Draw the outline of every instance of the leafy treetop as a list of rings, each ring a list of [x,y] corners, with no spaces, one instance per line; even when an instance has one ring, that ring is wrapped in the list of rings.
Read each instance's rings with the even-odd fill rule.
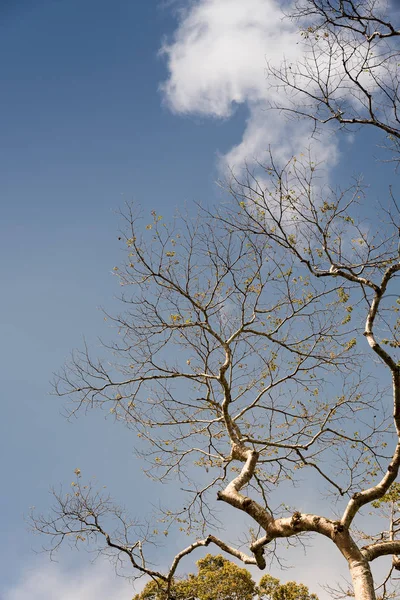
[[[170,591],[171,597],[175,600],[252,600],[256,598],[260,600],[319,600],[315,594],[310,594],[307,586],[291,581],[282,585],[278,579],[268,575],[263,576],[258,586],[254,582],[248,570],[240,567],[220,555],[208,554],[197,562],[198,570],[197,574],[190,574],[184,578],[174,580]],[[134,596],[133,600],[166,600],[167,596],[166,585],[153,580],[146,584],[142,592]]]

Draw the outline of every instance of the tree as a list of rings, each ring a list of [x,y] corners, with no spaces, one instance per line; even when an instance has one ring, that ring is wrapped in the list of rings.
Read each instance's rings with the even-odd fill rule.
[[[264,575],[261,579],[258,586],[258,592],[260,600],[318,600],[318,597],[314,594],[310,594],[306,585],[290,581],[285,584],[280,583],[279,579],[275,578],[270,575]]]
[[[197,561],[198,569],[197,575],[189,574],[186,578],[174,581],[171,588],[172,597],[177,600],[255,600],[256,596],[260,600],[319,600],[315,594],[310,594],[308,589],[305,585],[292,582],[281,584],[279,580],[269,575],[265,575],[257,586],[247,570],[238,566],[220,555],[216,556],[209,554]],[[132,600],[165,600],[167,596],[165,588],[161,582],[149,581],[141,593],[136,595]]]
[[[384,134],[391,159],[398,161],[400,133],[399,107],[399,78],[398,74],[400,30],[388,16],[389,8],[395,13],[395,3],[384,0],[297,0],[291,17],[299,23],[306,48],[303,59],[297,63],[284,62],[280,69],[269,67],[269,73],[273,82],[277,85],[281,95],[288,101],[275,107],[286,110],[290,114],[312,120],[316,129],[325,124],[337,125],[342,129],[350,130],[358,127],[373,128]]]
[[[252,600],[256,593],[256,586],[249,572],[245,569],[238,566],[220,555],[216,556],[209,554],[197,562],[198,568],[197,575],[191,574],[185,579],[174,581],[172,585],[172,595],[177,600],[187,600],[191,599],[206,600]],[[165,589],[159,582],[152,581],[147,584],[142,592],[135,596],[133,600],[165,600],[167,596]]]
[[[262,570],[280,551],[279,540],[301,541],[312,534],[326,537],[347,562],[356,600],[374,600],[375,594],[371,563],[382,556],[393,556],[389,578],[399,566],[400,542],[397,527],[381,527],[378,533],[361,532],[356,524],[364,506],[379,517],[380,503],[394,488],[400,465],[400,330],[398,289],[400,214],[394,195],[370,219],[363,215],[364,189],[359,181],[342,190],[320,185],[317,163],[305,155],[294,157],[284,165],[277,164],[271,154],[269,162],[239,179],[233,176],[229,188],[231,201],[216,211],[200,210],[198,217],[178,214],[171,225],[153,211],[144,227],[135,208],[128,206],[122,216],[126,227],[120,237],[127,247],[127,263],[114,269],[123,287],[124,313],[113,318],[120,335],[110,349],[112,359],[94,359],[88,349],[75,353],[56,383],[57,394],[71,398],[73,411],[92,406],[104,406],[139,435],[138,451],[152,476],[161,481],[178,478],[185,482],[185,499],[180,507],[165,508],[162,518],[165,536],[176,525],[191,537],[191,543],[174,557],[165,573],[152,567],[146,553],[158,536],[130,521],[123,511],[77,476],[70,494],[55,493],[54,514],[33,517],[36,529],[52,538],[51,550],[65,541],[96,543],[98,550],[128,560],[136,573],[149,575],[171,597],[179,562],[198,548],[213,545],[246,564],[256,565]],[[400,62],[397,42],[400,32],[381,16],[381,3],[326,0],[304,0],[296,16],[310,23],[303,32],[310,54],[292,78],[295,67],[286,64],[277,75],[283,87],[311,100],[285,108],[319,123],[338,122],[341,126],[366,125],[385,132],[394,145],[400,137],[397,118],[398,89],[393,60]],[[228,514],[252,520],[245,551],[213,533],[215,498]],[[287,482],[308,484],[317,476],[324,485],[325,512],[304,512],[287,499]],[[313,77],[305,86],[308,68]],[[388,579],[382,589],[388,595]]]

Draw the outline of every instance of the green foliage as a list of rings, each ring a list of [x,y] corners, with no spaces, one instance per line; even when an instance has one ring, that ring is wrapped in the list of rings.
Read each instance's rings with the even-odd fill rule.
[[[209,554],[197,562],[198,570],[197,575],[191,574],[184,578],[173,582],[170,594],[172,600],[253,600],[257,599],[262,600],[319,600],[315,594],[310,594],[306,585],[290,582],[281,585],[279,579],[266,575],[262,578],[258,588],[247,570],[238,566],[220,555],[214,556]],[[166,583],[162,581],[150,581],[145,587],[143,591],[135,596],[132,600],[167,600]]]
[[[394,482],[387,493],[383,497],[371,503],[374,508],[378,508],[384,505],[393,504],[394,509],[400,509],[400,483]]]
[[[245,568],[241,568],[220,555],[216,556],[209,555],[198,561],[198,573],[194,587],[195,595],[200,600],[250,600],[254,597],[255,589],[255,584],[252,579],[250,574]]]
[[[318,600],[318,597],[314,594],[310,594],[308,587],[303,584],[290,581],[281,585],[279,580],[267,574],[260,579],[258,591],[260,600]]]

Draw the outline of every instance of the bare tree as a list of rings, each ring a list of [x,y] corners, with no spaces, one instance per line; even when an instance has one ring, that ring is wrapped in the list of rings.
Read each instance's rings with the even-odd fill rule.
[[[274,108],[283,109],[294,116],[301,116],[312,120],[316,128],[329,123],[350,130],[361,126],[378,129],[384,134],[391,158],[398,160],[400,132],[399,107],[399,70],[400,30],[388,17],[389,5],[392,13],[396,12],[396,4],[385,0],[297,0],[297,7],[290,16],[296,20],[301,28],[305,48],[304,59],[296,63],[284,62],[279,70],[270,66],[268,70],[272,84],[277,85],[282,99],[286,97],[286,103],[280,103]]]
[[[181,559],[201,547],[215,545],[238,560],[265,569],[267,560],[279,555],[281,539],[301,542],[314,534],[325,536],[347,561],[356,600],[373,600],[376,596],[371,563],[382,556],[392,556],[392,566],[382,588],[388,597],[390,579],[399,567],[400,542],[397,519],[376,534],[361,531],[358,522],[363,508],[380,513],[382,500],[393,490],[400,466],[400,331],[398,287],[400,215],[394,198],[389,198],[387,210],[368,220],[363,213],[363,191],[360,181],[340,191],[319,184],[317,166],[306,156],[294,157],[284,166],[276,165],[271,155],[269,163],[230,182],[230,201],[216,212],[200,210],[197,217],[178,214],[171,225],[153,211],[147,225],[130,205],[122,214],[125,226],[120,236],[127,248],[127,262],[115,270],[124,289],[122,314],[111,318],[119,330],[118,340],[108,348],[111,359],[93,359],[88,349],[75,353],[56,383],[57,394],[71,398],[73,411],[99,405],[109,409],[141,438],[138,451],[154,479],[185,482],[182,507],[164,510],[165,535],[176,525],[191,536],[191,543],[174,557],[166,573],[151,566],[146,549],[156,540],[150,530],[130,521],[122,511],[82,482],[79,471],[70,494],[55,493],[55,508],[51,516],[34,516],[34,527],[51,538],[50,550],[66,540],[94,542],[99,552],[109,552],[118,559],[127,558],[138,575],[147,574],[172,598],[172,583]],[[380,64],[349,62],[339,53],[346,74],[337,80],[338,70],[326,70],[326,55],[317,50],[322,39],[332,62],[338,58],[338,46],[358,57],[352,39],[360,35],[369,57],[378,44],[389,44],[399,33],[379,14],[376,2],[305,0],[297,17],[318,19],[308,29],[311,57],[321,68],[315,80],[321,94],[297,85],[289,64],[279,74],[283,85],[309,95],[310,105],[301,112],[320,123],[334,119],[342,125],[372,125],[397,139],[397,95],[388,94],[386,84],[395,51],[381,53]],[[215,501],[252,521],[246,549],[215,533]],[[301,512],[286,493],[288,483],[309,485],[310,476],[320,478],[326,509],[323,514]],[[371,74],[373,93],[363,84],[365,65]],[[354,103],[348,96],[358,89]]]

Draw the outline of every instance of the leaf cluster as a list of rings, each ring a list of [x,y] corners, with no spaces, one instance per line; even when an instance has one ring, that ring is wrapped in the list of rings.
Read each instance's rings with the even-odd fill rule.
[[[305,585],[292,582],[281,584],[279,580],[269,575],[263,576],[258,585],[254,582],[249,571],[226,559],[221,555],[214,555],[208,554],[197,562],[198,569],[197,574],[190,574],[186,577],[181,579],[175,579],[170,590],[170,600],[253,600],[257,599],[262,600],[319,600],[315,594],[310,594],[308,589]],[[168,596],[165,583],[154,580],[147,583],[142,592],[134,596],[133,600],[167,600]]]

